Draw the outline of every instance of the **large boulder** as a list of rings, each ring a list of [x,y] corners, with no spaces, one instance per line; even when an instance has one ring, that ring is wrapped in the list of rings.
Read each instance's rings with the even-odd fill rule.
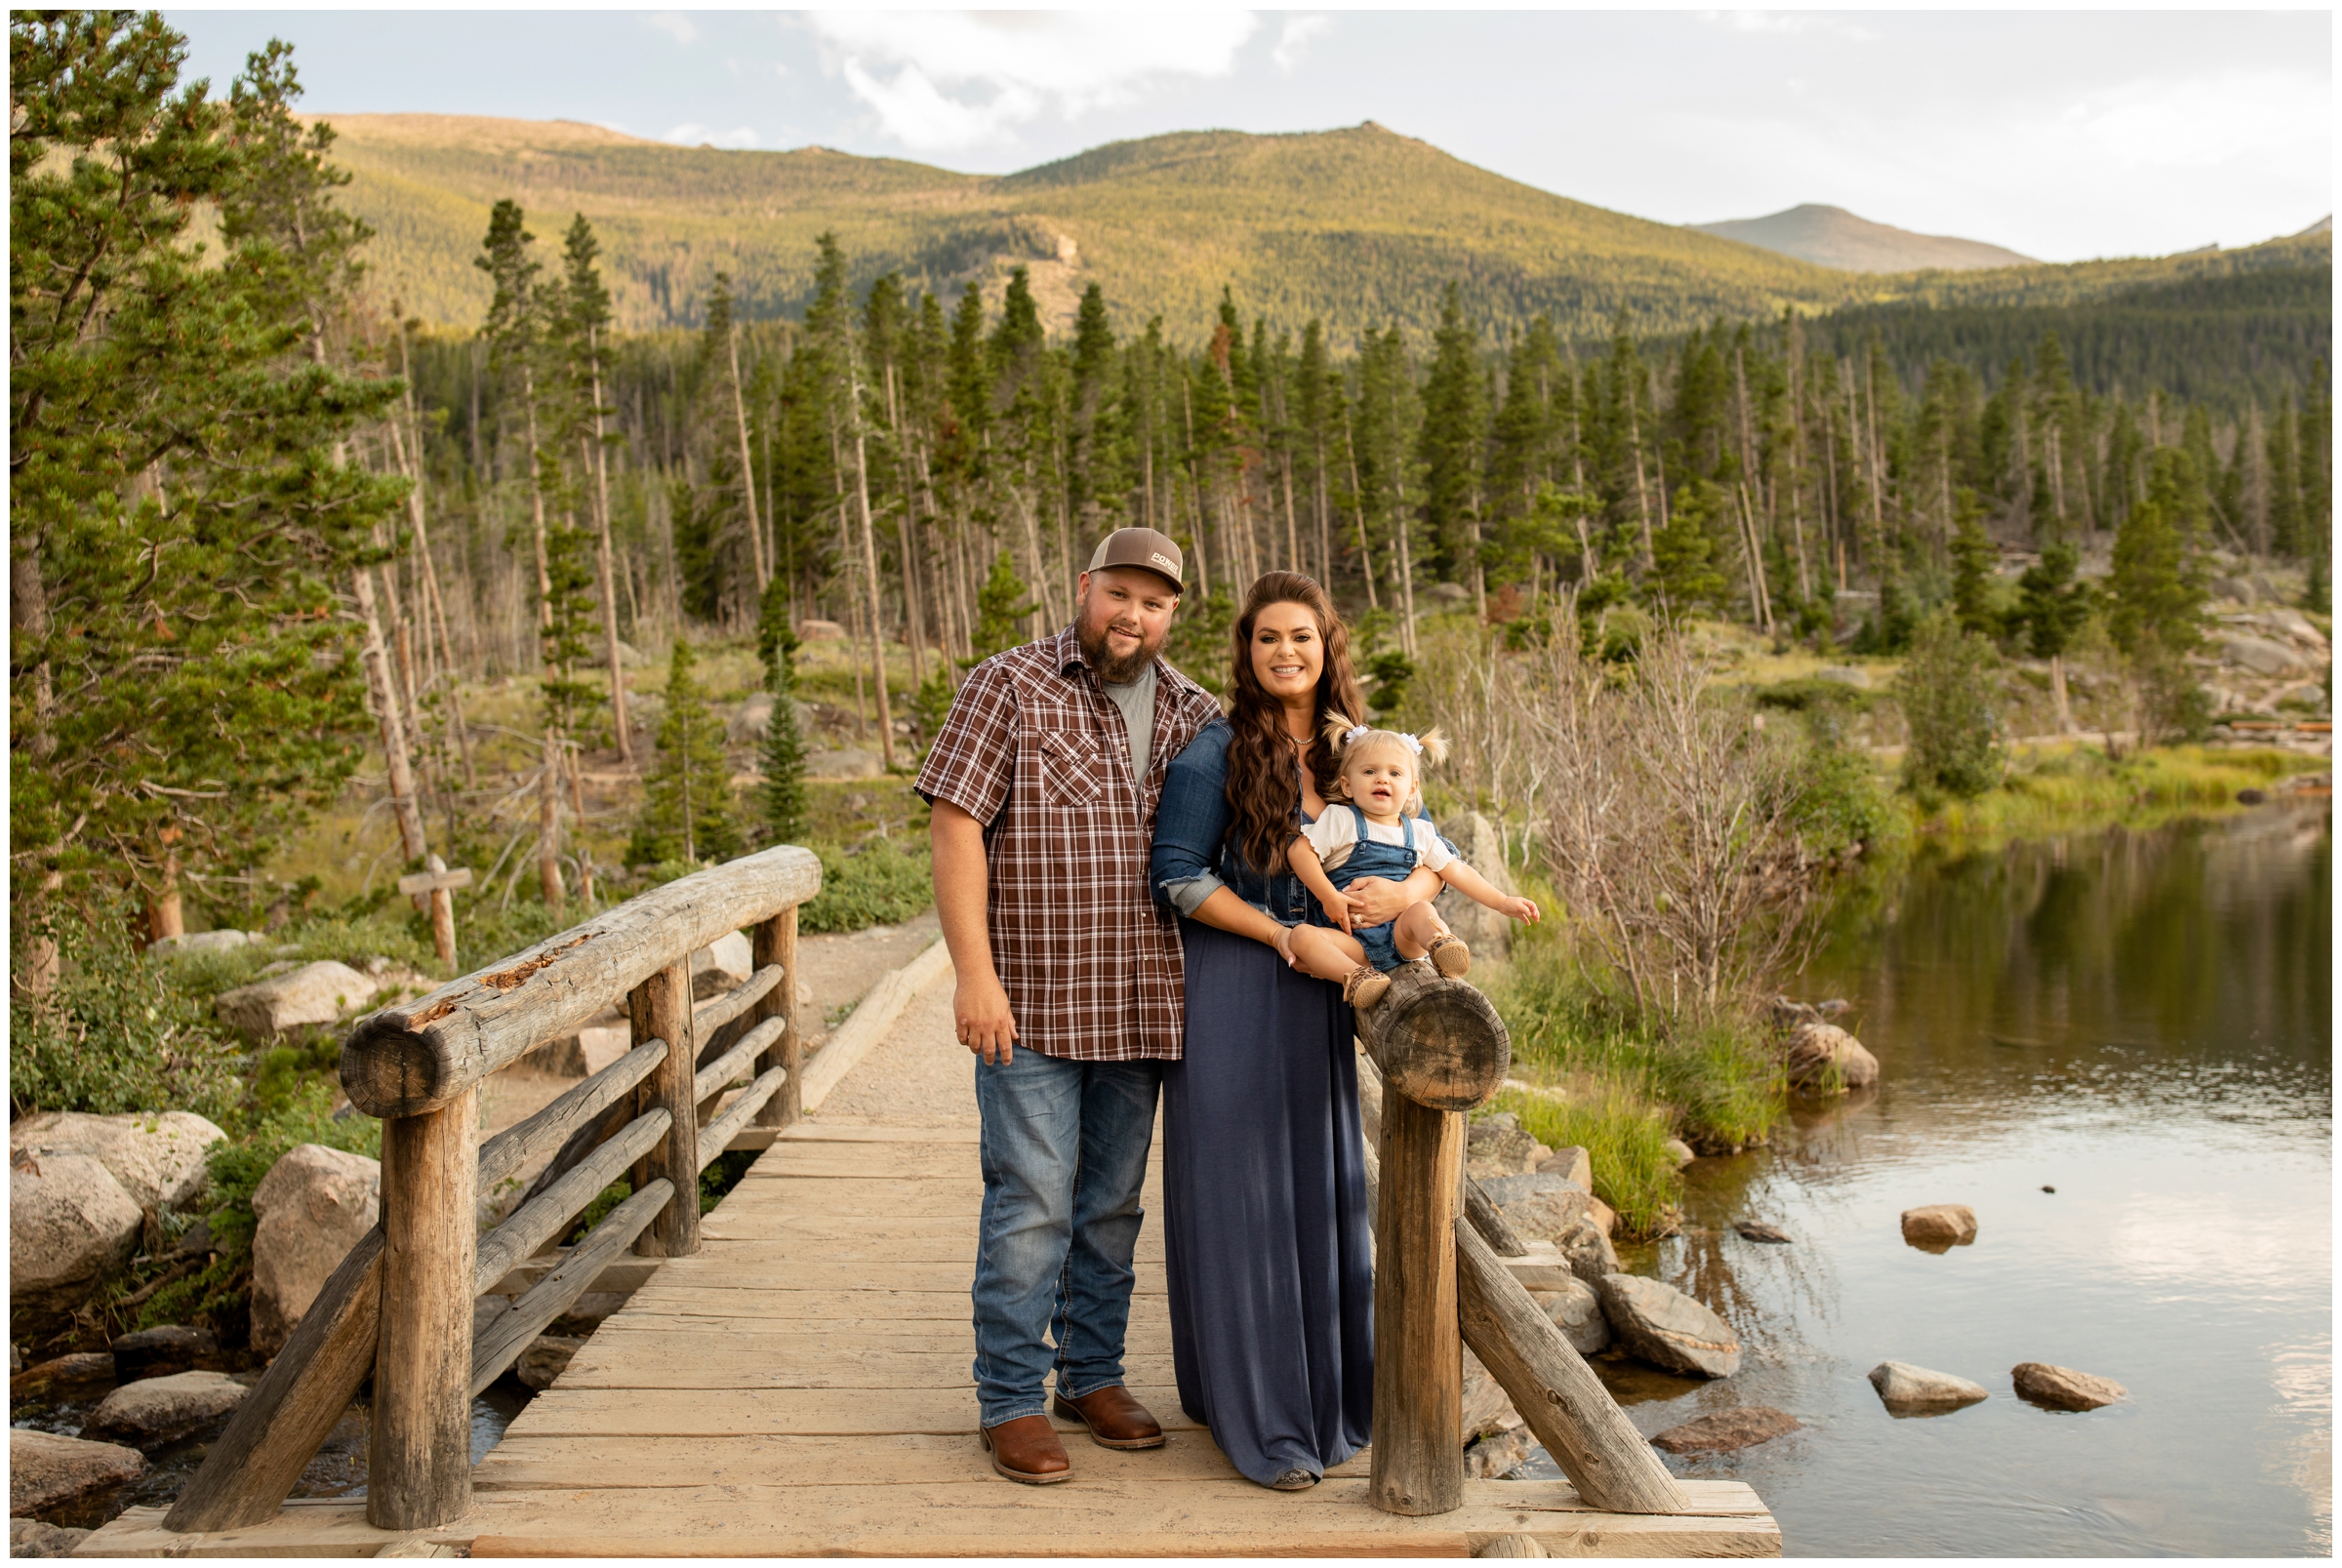
[[[79,1439],[22,1427],[11,1427],[9,1435],[9,1477],[12,1516],[42,1511],[139,1477],[145,1469],[145,1459],[134,1449],[112,1443]]]
[[[378,982],[342,963],[324,959],[222,993],[214,1001],[217,1017],[248,1037],[262,1041],[303,1025],[330,1025],[373,998]]]
[[[252,1204],[256,1219],[250,1317],[252,1346],[260,1354],[272,1355],[283,1346],[326,1281],[351,1249],[377,1224],[382,1169],[374,1159],[314,1145],[301,1145],[282,1155],[255,1189]]]
[[[263,939],[231,927],[212,931],[160,938],[148,944],[147,951],[163,955],[178,956],[234,950]]]
[[[191,1371],[124,1385],[106,1395],[90,1415],[82,1430],[92,1438],[117,1439],[148,1449],[202,1430],[224,1418],[240,1404],[249,1389],[224,1373],[206,1371]]]
[[[757,692],[747,698],[734,710],[727,723],[727,739],[735,744],[760,740],[769,729],[776,701],[770,692]]]
[[[1901,1231],[1906,1243],[1921,1249],[1940,1253],[1955,1245],[1969,1245],[1978,1235],[1978,1223],[1971,1208],[1958,1204],[1934,1204],[1904,1211],[1900,1217]]]
[[[744,983],[753,972],[752,950],[747,938],[739,932],[731,932],[690,955],[690,964],[694,1000],[703,1000],[724,993]]]
[[[100,1282],[131,1258],[143,1228],[143,1215],[139,1205],[101,1162],[85,1153],[63,1152],[49,1154],[11,1154],[11,1310],[38,1315],[68,1312],[83,1303]]]
[[[1467,1347],[1463,1352],[1462,1429],[1465,1441],[1469,1443],[1479,1437],[1518,1428],[1524,1421],[1515,1410],[1508,1394],[1472,1351]]]
[[[562,1076],[587,1077],[618,1060],[632,1048],[630,1025],[625,1014],[613,1010],[581,1026],[578,1033],[553,1040],[532,1052],[528,1060],[537,1067]]]
[[[2128,1397],[2125,1387],[2113,1381],[2053,1364],[2027,1362],[2016,1365],[2011,1371],[2017,1394],[2030,1401],[2061,1410],[2088,1411]]]
[[[1710,1414],[1660,1432],[1650,1440],[1654,1446],[1676,1454],[1709,1454],[1730,1452],[1768,1441],[1801,1427],[1802,1424],[1787,1413],[1768,1406],[1747,1405]]]
[[[2310,670],[2310,662],[2292,645],[2273,639],[2241,633],[2228,636],[2221,642],[2220,655],[2223,663],[2253,674],[2268,677],[2304,674]]]
[[[1873,1369],[1867,1376],[1889,1412],[1902,1413],[1941,1412],[1958,1408],[1988,1398],[1988,1389],[1968,1380],[1891,1359]]]
[[[1519,1127],[1516,1114],[1507,1110],[1470,1123],[1467,1134],[1468,1175],[1484,1182],[1497,1177],[1524,1174],[1534,1169],[1551,1152],[1529,1133]]]
[[[1571,1277],[1531,1291],[1532,1298],[1581,1355],[1592,1356],[1609,1347],[1612,1336],[1594,1288],[1581,1279]]]
[[[1621,1346],[1635,1356],[1668,1370],[1708,1378],[1729,1377],[1740,1369],[1741,1349],[1737,1336],[1726,1322],[1700,1302],[1659,1280],[1620,1272],[1605,1274],[1595,1288],[1605,1314]]]
[[[1523,1174],[1498,1177],[1483,1182],[1481,1186],[1518,1237],[1524,1240],[1558,1240],[1588,1215],[1593,1194],[1567,1178],[1552,1172],[1534,1171]]]
[[[1809,1022],[1800,1024],[1789,1033],[1784,1050],[1784,1065],[1791,1082],[1806,1090],[1833,1089],[1839,1091],[1870,1086],[1878,1082],[1880,1066],[1876,1057],[1845,1029],[1827,1023]]]
[[[10,1390],[13,1397],[30,1397],[79,1386],[117,1381],[117,1367],[111,1350],[92,1352],[75,1352],[39,1363],[12,1374]]]
[[[1513,923],[1508,917],[1475,902],[1452,886],[1438,894],[1433,906],[1456,935],[1466,941],[1477,958],[1503,958],[1509,954]],[[1481,813],[1474,812],[1445,825],[1445,836],[1464,860],[1503,895],[1517,896],[1503,851],[1503,841],[1493,825]]]
[[[1482,1437],[1469,1444],[1463,1455],[1466,1477],[1477,1479],[1494,1479],[1503,1477],[1528,1462],[1533,1454],[1536,1440],[1525,1425]]]
[[[1552,1152],[1537,1165],[1536,1169],[1542,1172],[1557,1175],[1591,1191],[1593,1176],[1590,1152],[1582,1146],[1571,1146]]]
[[[217,1125],[192,1111],[172,1111],[101,1116],[71,1112],[44,1112],[20,1119],[10,1127],[11,1154],[81,1153],[100,1161],[140,1208],[186,1210],[201,1198],[209,1182],[203,1155],[210,1146],[226,1136]]]

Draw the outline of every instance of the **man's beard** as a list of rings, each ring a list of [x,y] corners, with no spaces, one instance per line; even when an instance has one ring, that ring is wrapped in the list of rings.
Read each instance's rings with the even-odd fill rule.
[[[1079,639],[1084,655],[1104,684],[1126,685],[1138,680],[1159,652],[1159,645],[1147,647],[1142,634],[1140,647],[1125,659],[1116,659],[1108,651],[1108,627],[1099,627],[1094,640],[1085,630]]]

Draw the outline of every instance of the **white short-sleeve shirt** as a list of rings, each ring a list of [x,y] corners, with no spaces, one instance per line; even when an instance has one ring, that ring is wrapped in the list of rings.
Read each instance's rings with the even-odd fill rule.
[[[1330,871],[1347,862],[1358,840],[1359,814],[1343,802],[1328,802],[1322,813],[1300,833],[1315,850],[1324,868]],[[1420,865],[1436,872],[1456,860],[1429,818],[1414,818],[1412,824]],[[1406,823],[1382,824],[1369,818],[1363,819],[1369,840],[1400,848],[1406,847]]]

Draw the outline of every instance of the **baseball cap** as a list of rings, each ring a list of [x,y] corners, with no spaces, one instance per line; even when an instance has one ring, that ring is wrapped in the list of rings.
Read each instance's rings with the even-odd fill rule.
[[[1097,546],[1087,568],[1090,572],[1111,567],[1139,568],[1151,571],[1169,580],[1175,591],[1182,590],[1183,556],[1180,548],[1168,536],[1151,528],[1127,527],[1109,534]]]

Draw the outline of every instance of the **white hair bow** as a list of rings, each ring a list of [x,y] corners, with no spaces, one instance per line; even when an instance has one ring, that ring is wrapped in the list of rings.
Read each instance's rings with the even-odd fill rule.
[[[1343,741],[1345,745],[1353,744],[1369,733],[1369,728],[1361,724],[1353,727],[1344,734]]]
[[[1420,755],[1423,749],[1422,743],[1413,733],[1402,733],[1398,736],[1410,748],[1413,753]]]

